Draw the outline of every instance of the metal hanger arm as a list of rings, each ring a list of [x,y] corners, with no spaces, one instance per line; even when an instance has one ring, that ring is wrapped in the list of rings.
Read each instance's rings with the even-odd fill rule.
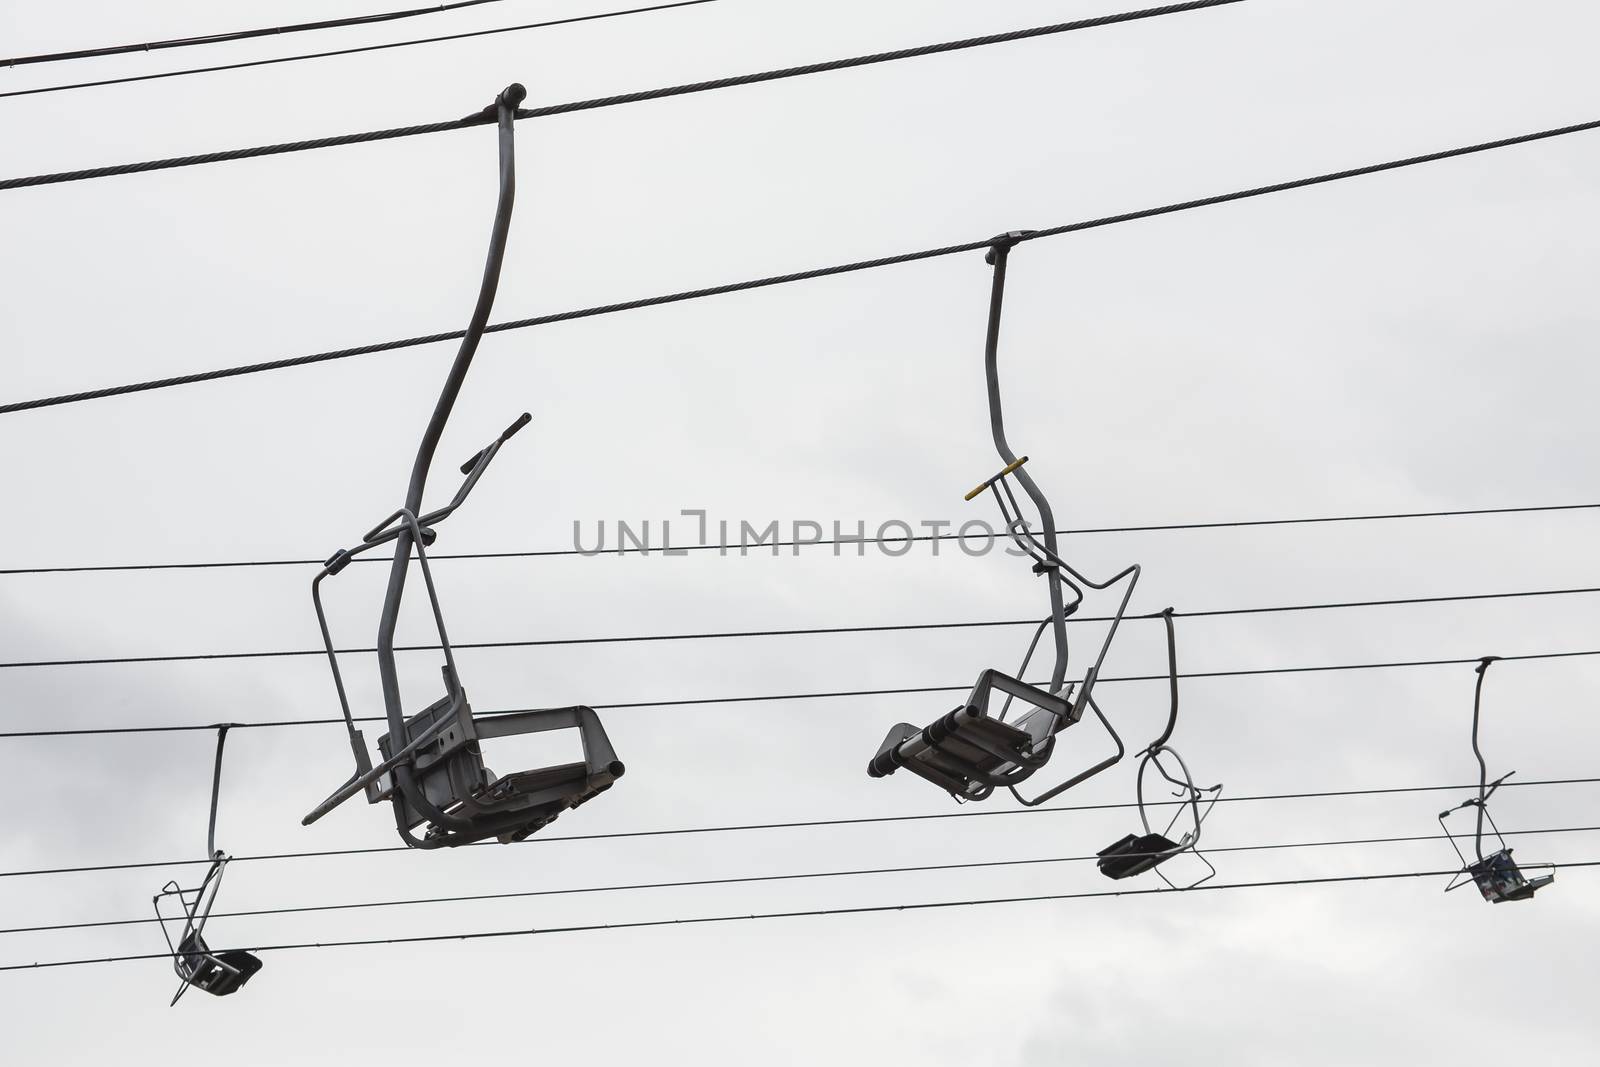
[[[499,95],[494,106],[498,120],[499,192],[480,289],[470,321],[418,448],[403,508],[413,516],[418,513],[433,457],[489,319],[503,265],[515,195],[514,125],[516,110],[527,94],[520,84],[512,84]],[[376,643],[379,674],[390,734],[398,747],[405,739],[405,720],[394,650],[394,640],[414,539],[409,525],[399,527]],[[408,802],[442,828],[462,828],[466,821],[438,810],[422,794],[408,765],[395,767],[394,782]]]

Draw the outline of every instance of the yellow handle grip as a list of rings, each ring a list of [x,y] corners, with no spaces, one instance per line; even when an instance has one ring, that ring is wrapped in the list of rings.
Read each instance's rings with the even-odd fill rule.
[[[1011,473],[1028,462],[1029,457],[1024,455],[1007,466],[996,475],[976,487],[964,496],[964,500],[969,502],[988,488],[995,482]]]

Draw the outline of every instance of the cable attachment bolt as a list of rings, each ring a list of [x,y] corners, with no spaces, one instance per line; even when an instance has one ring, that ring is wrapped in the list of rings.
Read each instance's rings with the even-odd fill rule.
[[[512,83],[497,96],[495,101],[472,115],[467,116],[467,121],[494,122],[498,121],[500,106],[504,103],[514,111],[520,107],[527,95],[527,89],[520,83]]]
[[[1037,231],[1031,230],[1017,230],[1003,233],[992,238],[985,256],[985,262],[990,265],[995,265],[998,257],[1008,251],[1013,246]]]

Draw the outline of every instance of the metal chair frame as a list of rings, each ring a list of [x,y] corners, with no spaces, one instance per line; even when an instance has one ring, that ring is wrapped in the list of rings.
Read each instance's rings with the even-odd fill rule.
[[[465,479],[449,505],[423,513],[422,498],[434,454],[488,322],[504,258],[515,195],[514,120],[526,90],[513,83],[485,111],[498,121],[499,193],[481,286],[471,319],[418,448],[403,505],[366,533],[359,546],[334,553],[312,581],[312,597],[355,762],[353,775],[301,820],[308,826],[362,791],[370,803],[392,800],[398,834],[409,846],[428,849],[468,844],[491,837],[506,841],[519,840],[606,789],[624,772],[594,711],[581,705],[474,718],[461,682],[425,549],[436,539],[436,527],[463,503],[501,447],[532,419],[526,412],[460,468]],[[358,555],[392,540],[394,551],[375,645],[388,732],[379,742],[381,761],[374,765],[362,732],[356,728],[322,602],[321,582],[343,570]],[[413,549],[421,569],[444,659],[446,697],[408,719],[404,711],[395,658],[394,639]],[[585,753],[584,763],[494,778],[483,764],[478,740],[562,728],[578,728]],[[424,822],[428,828],[420,838],[413,831]]]
[[[1512,852],[1489,812],[1487,802],[1493,794],[1515,771],[1508,772],[1491,783],[1487,778],[1487,766],[1479,745],[1482,691],[1488,668],[1498,657],[1483,657],[1475,669],[1478,678],[1475,686],[1471,745],[1480,769],[1479,795],[1440,813],[1438,819],[1446,837],[1463,865],[1444,889],[1447,893],[1469,882],[1476,884],[1485,900],[1494,903],[1531,899],[1537,890],[1554,882],[1555,864],[1543,863],[1530,865],[1526,870],[1549,870],[1549,874],[1528,878],[1512,857]],[[1447,822],[1448,817],[1466,808],[1475,808],[1477,813],[1473,838],[1476,860],[1470,860],[1462,851]],[[1485,823],[1499,843],[1499,848],[1486,856],[1483,847]]]
[[[1169,607],[1161,613],[1166,632],[1169,662],[1170,707],[1168,720],[1161,735],[1142,751],[1136,778],[1136,799],[1143,835],[1127,835],[1099,853],[1098,868],[1110,877],[1120,879],[1153,870],[1171,888],[1193,888],[1216,876],[1216,869],[1198,849],[1204,821],[1219,798],[1223,786],[1198,787],[1183,757],[1168,743],[1176,725],[1179,706],[1173,609]],[[1152,765],[1168,783],[1179,788],[1175,796],[1182,798],[1171,819],[1159,833],[1152,832],[1144,789],[1145,771]],[[1192,852],[1206,867],[1209,873],[1181,887],[1168,878],[1158,865],[1184,852]],[[1192,815],[1192,826],[1175,843],[1171,838],[1172,830],[1187,809]],[[1182,777],[1174,777],[1161,761],[1163,753],[1176,761]],[[1202,812],[1199,800],[1208,792],[1212,796]]]
[[[215,832],[224,746],[229,724],[218,725],[206,851],[211,863],[199,887],[183,890],[175,880],[169,880],[152,899],[152,904],[180,983],[168,1006],[174,1006],[191,986],[219,995],[228,995],[243,986],[261,967],[260,959],[239,949],[215,953],[206,944],[203,934],[231,856],[215,847]],[[184,922],[183,930],[177,941],[173,941],[167,924],[178,916],[169,917],[162,911],[162,902],[176,897]]]
[[[998,346],[1009,252],[1029,231],[1013,231],[994,237],[984,259],[993,268],[985,344],[985,372],[989,416],[994,446],[1006,466],[966,495],[968,502],[988,490],[999,505],[1008,535],[1033,561],[1033,572],[1046,578],[1051,611],[1036,630],[1015,678],[990,668],[981,673],[966,702],[923,730],[903,722],[893,727],[868,767],[869,775],[881,778],[902,766],[946,789],[959,801],[985,799],[997,788],[1006,788],[1023,806],[1037,806],[1119,763],[1126,751],[1122,740],[1094,698],[1093,689],[1114,636],[1123,619],[1142,568],[1137,563],[1102,581],[1095,581],[1066,563],[1059,554],[1055,518],[1049,502],[1007,440],[998,375]],[[1113,741],[1115,752],[1029,799],[1016,787],[1042,769],[1052,756],[1058,733],[1081,720],[1086,710],[1092,711]],[[1068,684],[1069,649],[1065,623],[1084,601],[1086,589],[1106,591],[1126,579],[1126,587],[1093,663],[1080,680]],[[1021,681],[1046,628],[1051,632],[1055,659],[1047,689]],[[1039,512],[1040,530],[1035,536],[1011,487],[1015,478]],[[989,697],[997,687],[1007,695],[998,717],[988,717]],[[1014,722],[1006,722],[1013,701],[1020,699],[1032,707]]]

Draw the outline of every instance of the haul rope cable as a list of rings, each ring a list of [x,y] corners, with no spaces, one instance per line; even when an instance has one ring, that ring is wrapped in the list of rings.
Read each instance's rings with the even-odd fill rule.
[[[388,22],[502,2],[504,0],[450,0],[424,7],[354,16],[348,16],[308,22],[126,44],[88,48],[5,58],[0,58],[0,66],[10,67],[139,53],[259,38]]]
[[[1017,41],[1239,3],[1245,0],[1191,0],[1187,2],[957,40],[753,73],[534,108],[517,108],[517,120],[545,117],[742,86]],[[0,190],[5,190],[170,169],[431,134],[489,124],[495,117],[477,113],[460,119],[185,156],[14,178],[0,179]]]
[[[1509,147],[1600,128],[1600,119],[1592,121],[1374,164],[1030,231],[1025,240],[1035,240],[1217,205]],[[493,333],[599,316],[947,256],[987,248],[990,238],[872,259],[567,311],[489,325],[484,332]],[[0,405],[0,415],[276,370],[429,344],[462,339],[464,331],[455,330],[294,357],[198,372]],[[428,127],[412,127],[406,133],[482,124],[479,116]],[[0,190],[52,180],[48,177],[0,180]],[[337,137],[323,142],[338,143]]]
[[[454,649],[487,649],[642,643],[750,638],[783,637],[1037,626],[1038,619],[913,623],[586,637],[460,642],[451,642]],[[1171,612],[1177,618],[1208,618],[1397,606],[1412,606],[1600,593],[1600,587],[1574,588],[1433,596]],[[317,656],[326,655],[322,648],[230,652],[121,656],[0,662],[0,670],[50,667],[220,661]],[[435,644],[395,645],[395,652],[437,651],[441,646]],[[1106,616],[1072,616],[1067,624],[1111,622]],[[374,647],[336,648],[339,655],[375,653]],[[1128,619],[1147,619],[1159,616],[1129,616]]]
[[[256,952],[356,947],[490,939],[548,934],[591,932],[809,917],[854,915],[1024,903],[1164,894],[1177,895],[1238,889],[1338,884],[1444,876],[1455,872],[1429,870],[1207,884],[1184,890],[1165,889],[1121,890],[1000,897],[741,914],[730,914],[627,922],[437,934],[392,938],[378,938],[252,946],[247,951]],[[147,953],[118,956],[48,961],[0,966],[0,971],[21,971],[170,958],[168,953]],[[1563,863],[1564,868],[1600,867],[1600,860]]]
[[[818,871],[687,880],[530,890],[257,909],[212,913],[213,918],[239,918],[512,899],[713,886],[915,873],[1006,868],[1096,861],[1097,855],[1046,857],[858,869]],[[1210,854],[1410,843],[1448,839],[1446,834],[1422,835],[1208,847]],[[142,925],[160,921],[155,918],[139,918],[75,922],[0,929],[0,935]],[[1600,825],[1505,831],[1507,836],[1526,836],[1600,831]]]
[[[707,834],[820,828],[1057,813],[1135,809],[1137,804],[1116,802],[1033,808],[1007,808],[949,811],[923,814],[737,824],[566,835],[550,835],[530,839],[522,844],[632,839]],[[1346,798],[1460,790],[1468,786],[1456,785],[1385,787],[1247,795],[1220,798],[1218,803],[1224,804],[1290,800]],[[144,869],[205,863],[210,860],[189,858],[7,871],[0,871],[0,878],[48,876]],[[404,845],[335,849],[233,856],[232,863],[331,858],[389,853],[409,853],[414,851]],[[1507,782],[1505,787],[1532,788],[1600,784],[1600,777]]]
[[[851,690],[667,699],[587,704],[595,711],[776,702],[968,691],[969,685],[943,685]],[[1178,679],[1224,678],[1385,669],[1408,669],[1478,663],[1478,656],[1434,659],[1179,672]],[[0,732],[0,739],[7,738],[185,732],[216,729],[216,723],[206,724],[173,724]],[[243,721],[228,724],[235,729],[283,728],[346,724],[342,718]],[[1505,662],[1579,658],[1600,656],[1600,649],[1528,653],[1498,657]],[[1119,676],[1097,679],[1097,684],[1169,680],[1170,675],[1164,674]],[[522,714],[540,709],[502,709],[478,714],[480,718]],[[380,716],[354,716],[352,722],[384,722]]]
[[[446,42],[576,24],[717,2],[717,0],[676,0],[672,2],[472,31],[262,59],[71,83],[0,92],[0,99],[166,79],[177,77],[267,66],[317,59],[355,55],[421,45]]]

